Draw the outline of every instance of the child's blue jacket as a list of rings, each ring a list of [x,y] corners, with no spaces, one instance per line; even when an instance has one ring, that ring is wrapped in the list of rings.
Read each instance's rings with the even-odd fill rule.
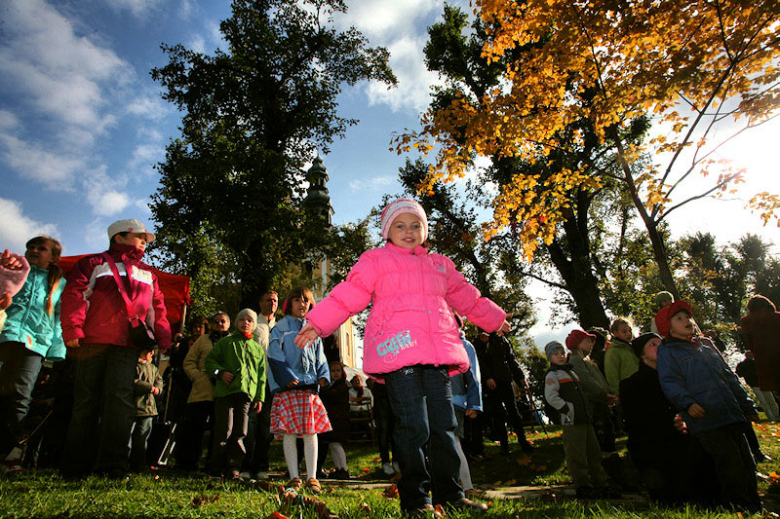
[[[746,415],[757,414],[757,410],[736,376],[728,366],[709,338],[697,338],[698,348],[690,343],[682,341],[666,342],[658,347],[657,366],[661,387],[665,395],[682,415],[692,434],[713,429],[737,422],[747,422]],[[698,403],[705,411],[705,417],[697,419],[690,416],[686,410],[694,403]]]
[[[461,331],[461,339],[468,355],[470,363],[470,369],[463,373],[455,375],[451,377],[452,400],[454,406],[462,410],[473,409],[482,412],[482,396],[480,380],[480,370],[475,349],[473,345],[466,339],[464,334]]]
[[[271,392],[275,394],[285,390],[318,389],[318,379],[324,378],[330,381],[329,365],[324,353],[322,342],[320,338],[304,349],[298,348],[293,342],[299,331],[307,321],[287,315],[271,330],[267,356],[270,368],[268,381]],[[299,380],[299,384],[291,388],[287,388],[287,384],[295,379]]]

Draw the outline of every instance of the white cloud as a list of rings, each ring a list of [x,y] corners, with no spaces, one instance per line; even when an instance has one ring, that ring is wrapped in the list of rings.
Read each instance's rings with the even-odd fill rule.
[[[18,117],[11,112],[6,110],[0,110],[0,132],[4,132],[14,130],[19,127],[19,121]]]
[[[347,14],[335,17],[340,26],[348,26],[353,25],[369,38],[373,45],[378,43],[385,44],[390,42],[399,35],[408,34],[414,30],[414,21],[425,17],[433,11],[439,11],[444,3],[440,0],[362,0],[358,2],[351,2]]]
[[[192,36],[186,46],[188,49],[200,54],[204,54],[207,52],[206,47],[205,39],[201,35],[197,34]]]
[[[107,230],[108,226],[113,220],[97,218],[86,224],[83,236],[87,247],[92,250],[105,250],[108,246],[108,241]]]
[[[87,199],[92,208],[93,213],[102,216],[112,216],[125,210],[132,202],[130,196],[125,192],[127,181],[125,178],[117,179],[112,179],[108,177],[105,166],[101,166],[92,170],[85,172],[83,176],[83,189],[86,191]]]
[[[130,169],[140,168],[143,170],[150,171],[154,164],[164,159],[164,149],[161,145],[153,143],[148,143],[146,144],[140,144],[134,149],[132,157],[128,165]]]
[[[161,0],[108,0],[107,3],[116,10],[121,11],[128,11],[137,18],[147,18],[150,14],[156,10],[161,2]]]
[[[76,156],[50,152],[37,145],[25,142],[12,135],[0,131],[0,142],[3,146],[2,156],[9,166],[18,172],[24,177],[30,178],[43,184],[50,189],[57,189],[70,190],[73,186],[73,180],[76,174],[84,165],[83,160]]]
[[[4,12],[4,42],[0,47],[0,68],[3,72],[5,88],[17,95],[17,99],[34,111],[52,120],[53,124],[88,129],[94,134],[100,134],[114,119],[105,113],[106,101],[102,82],[125,83],[134,77],[131,68],[111,50],[98,46],[85,37],[77,35],[71,22],[42,0],[11,0]]]
[[[389,175],[390,176],[379,176],[361,179],[356,179],[349,182],[349,187],[352,192],[361,192],[381,190],[387,188],[385,187],[395,185],[398,181],[398,175],[393,176]]]
[[[390,53],[390,65],[398,80],[398,87],[389,89],[386,85],[376,82],[372,82],[367,85],[366,90],[370,105],[387,104],[395,112],[405,109],[412,109],[418,112],[423,110],[429,105],[431,86],[442,83],[437,74],[427,70],[424,62],[423,49],[426,40],[425,36],[401,38],[388,46]]]
[[[157,121],[162,119],[171,112],[171,106],[167,103],[157,94],[139,96],[132,100],[126,107],[126,111],[131,114],[151,120]]]
[[[0,198],[0,212],[3,216],[0,220],[0,248],[9,250],[19,253],[23,253],[25,243],[31,238],[37,235],[44,234],[50,235],[56,238],[59,233],[55,224],[39,222],[24,215],[22,205],[16,201]]]

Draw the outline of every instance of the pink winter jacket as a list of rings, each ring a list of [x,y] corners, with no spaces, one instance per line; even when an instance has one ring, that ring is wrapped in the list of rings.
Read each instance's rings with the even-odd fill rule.
[[[484,330],[493,331],[499,330],[505,319],[505,312],[489,299],[480,297],[479,291],[465,280],[464,276],[456,270],[452,261],[440,254],[429,254],[424,247],[409,249],[398,247],[388,242],[384,248],[373,249],[364,253],[353,267],[346,280],[335,287],[330,294],[313,308],[305,317],[321,337],[329,336],[349,317],[361,311],[373,303],[365,330],[363,371],[377,376],[408,366],[422,364],[448,366],[451,374],[465,372],[469,367],[469,359],[460,339],[459,332],[450,307]]]

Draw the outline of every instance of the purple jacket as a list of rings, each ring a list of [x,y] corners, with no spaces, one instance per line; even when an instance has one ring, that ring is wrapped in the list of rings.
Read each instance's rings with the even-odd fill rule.
[[[450,307],[484,330],[493,331],[499,330],[505,319],[505,312],[489,299],[481,297],[479,291],[465,280],[464,276],[456,270],[452,261],[440,254],[429,254],[424,247],[409,249],[398,247],[388,242],[384,247],[366,251],[354,266],[345,281],[336,286],[329,295],[307,314],[306,318],[321,337],[331,335],[345,320],[373,303],[365,330],[363,371],[377,376],[408,366],[423,364],[448,366],[451,374],[466,372],[469,367],[469,360],[460,338],[459,331]]]

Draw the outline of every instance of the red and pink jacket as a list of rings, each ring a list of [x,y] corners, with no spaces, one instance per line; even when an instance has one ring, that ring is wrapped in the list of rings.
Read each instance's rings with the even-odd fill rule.
[[[429,254],[426,248],[405,249],[388,242],[385,247],[370,250],[364,253],[353,267],[346,280],[335,287],[330,294],[307,314],[306,318],[321,337],[329,336],[348,318],[373,303],[365,330],[363,370],[368,374],[379,375],[405,367],[420,364],[448,366],[451,374],[466,372],[469,367],[469,360],[460,338],[459,331],[450,307],[484,330],[493,331],[499,330],[505,319],[505,312],[489,299],[481,297],[479,291],[457,271],[452,261],[440,254]]]
[[[78,339],[83,343],[94,344],[109,344],[123,346],[134,346],[128,336],[128,311],[124,300],[119,291],[110,267],[101,253],[83,258],[77,262],[69,275],[61,300],[61,318],[63,341]],[[132,305],[132,310],[154,331],[160,350],[166,350],[170,347],[171,333],[164,303],[164,297],[159,287],[157,278],[141,260],[144,252],[130,245],[112,243],[107,252],[114,260]]]

